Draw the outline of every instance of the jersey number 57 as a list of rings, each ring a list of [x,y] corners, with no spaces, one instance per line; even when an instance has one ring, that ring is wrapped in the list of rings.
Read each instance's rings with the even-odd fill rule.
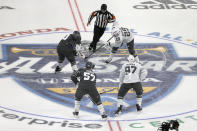
[[[93,81],[95,80],[95,75],[91,73],[85,72],[84,73],[84,80],[88,80]]]

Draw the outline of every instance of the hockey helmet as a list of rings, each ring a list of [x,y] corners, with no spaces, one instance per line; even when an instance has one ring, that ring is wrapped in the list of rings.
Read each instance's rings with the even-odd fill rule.
[[[81,36],[79,31],[74,31],[73,34],[74,39],[78,42],[76,43],[79,44],[81,43]]]
[[[133,55],[129,55],[127,59],[128,59],[129,63],[133,63],[135,60],[134,56]]]
[[[86,61],[86,68],[89,69],[93,69],[95,66],[93,63],[88,61],[87,63]]]
[[[118,37],[121,32],[118,26],[113,26],[112,29],[112,36],[117,37]]]
[[[78,31],[74,31],[73,34],[80,35],[80,32]]]
[[[102,4],[101,6],[101,10],[106,11],[107,9],[107,5],[106,4]]]

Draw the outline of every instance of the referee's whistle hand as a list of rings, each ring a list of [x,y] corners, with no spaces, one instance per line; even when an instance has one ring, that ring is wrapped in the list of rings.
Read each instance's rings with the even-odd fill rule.
[[[108,20],[106,19],[103,21],[106,23],[108,23]]]

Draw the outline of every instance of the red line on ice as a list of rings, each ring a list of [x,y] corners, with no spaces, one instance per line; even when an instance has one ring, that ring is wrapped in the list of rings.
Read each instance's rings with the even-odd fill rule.
[[[82,24],[85,32],[87,31],[85,25],[80,11],[79,8],[77,1],[78,0],[74,0],[75,4],[77,8],[78,13]]]
[[[108,122],[108,125],[110,129],[110,131],[113,131],[112,125],[111,125],[110,121],[106,121]]]
[[[119,121],[116,121],[117,125],[119,129],[119,131],[122,131]]]
[[[80,31],[79,28],[78,23],[77,25],[77,21],[74,13],[73,10],[70,0],[68,0],[68,3],[70,7],[70,9],[72,13],[73,18],[75,23],[75,25],[78,31]]]

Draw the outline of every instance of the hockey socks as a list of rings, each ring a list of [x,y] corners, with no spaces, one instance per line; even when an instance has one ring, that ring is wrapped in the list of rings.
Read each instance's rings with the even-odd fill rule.
[[[107,120],[107,114],[106,116],[104,108],[102,104],[98,105],[97,106],[97,107],[100,113],[103,120]]]
[[[74,110],[75,112],[79,112],[80,105],[80,101],[75,100],[75,105]]]
[[[142,103],[142,98],[136,98],[136,102],[140,107]]]
[[[118,106],[119,108],[122,104],[123,106],[123,99],[118,98]]]
[[[102,104],[98,105],[97,106],[97,107],[101,115],[105,114],[105,112],[104,108]]]

